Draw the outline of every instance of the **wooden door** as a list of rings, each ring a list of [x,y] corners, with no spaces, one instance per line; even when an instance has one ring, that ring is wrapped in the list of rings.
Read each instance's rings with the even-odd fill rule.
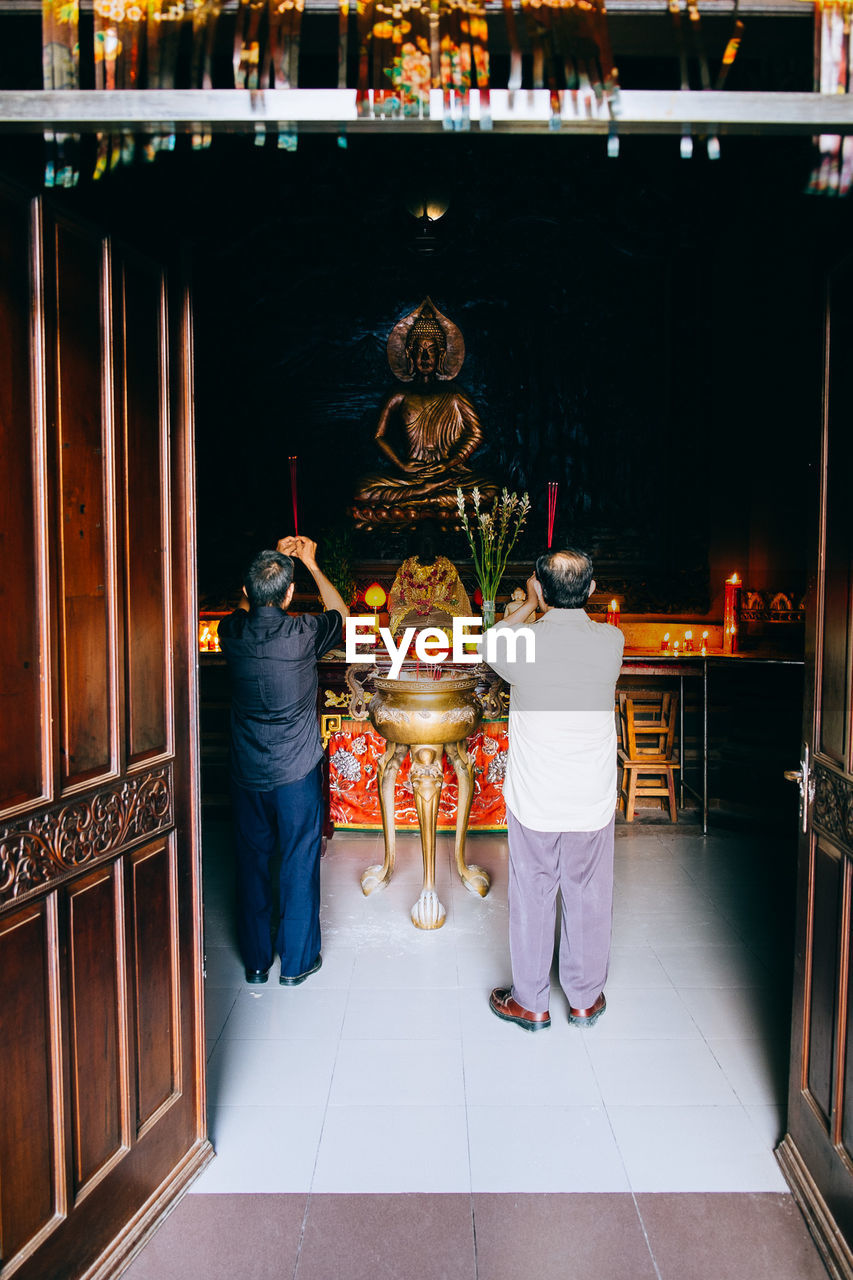
[[[199,904],[191,398],[191,323],[188,292],[161,268],[16,192],[0,192],[0,734],[0,1278],[52,1280],[113,1275],[212,1153],[205,1138]]]
[[[832,1276],[853,1277],[853,983],[851,979],[851,934],[853,930],[853,564],[853,366],[853,263],[847,263],[830,276],[826,314],[824,407],[821,457],[818,554],[810,592],[812,605],[807,639],[796,950],[788,1131],[778,1153],[782,1167],[805,1212]]]

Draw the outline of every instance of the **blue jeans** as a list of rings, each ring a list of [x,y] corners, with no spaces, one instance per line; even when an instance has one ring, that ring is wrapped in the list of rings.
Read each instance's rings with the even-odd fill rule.
[[[232,799],[237,861],[237,920],[238,940],[245,968],[266,971],[272,964],[270,862],[277,852],[281,851],[280,888],[281,915],[276,932],[275,949],[281,957],[281,975],[297,977],[311,967],[320,953],[320,863],[323,805],[320,763],[303,778],[270,791],[249,791],[232,782]]]

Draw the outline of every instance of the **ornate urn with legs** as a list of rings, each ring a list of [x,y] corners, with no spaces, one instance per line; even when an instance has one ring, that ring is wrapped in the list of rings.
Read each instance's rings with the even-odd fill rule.
[[[350,715],[359,720],[367,714],[376,731],[386,739],[387,748],[377,770],[386,854],[382,865],[369,866],[360,879],[365,896],[389,884],[395,866],[395,836],[394,796],[396,776],[407,753],[411,752],[411,779],[421,838],[424,877],[422,891],[411,911],[413,924],[422,929],[440,929],[447,914],[435,886],[435,851],[438,810],[443,778],[443,754],[446,750],[455,772],[459,789],[455,841],[456,866],[466,888],[482,897],[488,893],[491,878],[483,868],[465,863],[465,844],[473,791],[473,765],[466,751],[466,739],[478,730],[485,709],[498,714],[496,677],[481,667],[443,668],[440,679],[420,678],[415,669],[403,668],[399,677],[391,679],[378,668],[351,666],[346,675],[351,692]],[[374,690],[369,702],[360,677],[365,676]],[[484,676],[491,682],[484,691]]]

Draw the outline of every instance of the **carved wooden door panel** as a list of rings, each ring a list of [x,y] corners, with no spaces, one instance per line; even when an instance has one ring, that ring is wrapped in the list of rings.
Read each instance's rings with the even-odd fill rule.
[[[180,283],[171,289],[165,271],[14,192],[0,192],[0,670],[0,1277],[34,1280],[111,1276],[211,1153],[204,1136],[203,1031],[201,1021],[196,749],[189,299]]]
[[[809,1221],[832,1275],[853,1278],[853,984],[851,980],[851,934],[853,930],[853,501],[853,366],[850,359],[853,330],[853,263],[847,263],[830,276],[826,320],[824,415],[820,473],[820,510],[818,554],[810,592],[812,602],[807,643],[798,886],[798,909],[788,1133],[779,1150],[779,1159]]]

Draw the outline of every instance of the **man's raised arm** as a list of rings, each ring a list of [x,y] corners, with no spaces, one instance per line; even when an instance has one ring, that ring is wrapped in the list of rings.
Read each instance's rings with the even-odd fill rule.
[[[303,536],[281,538],[276,546],[278,551],[301,561],[314,579],[322,602],[326,610],[337,610],[345,621],[349,616],[349,609],[338,591],[318,566],[316,559],[316,542]]]

